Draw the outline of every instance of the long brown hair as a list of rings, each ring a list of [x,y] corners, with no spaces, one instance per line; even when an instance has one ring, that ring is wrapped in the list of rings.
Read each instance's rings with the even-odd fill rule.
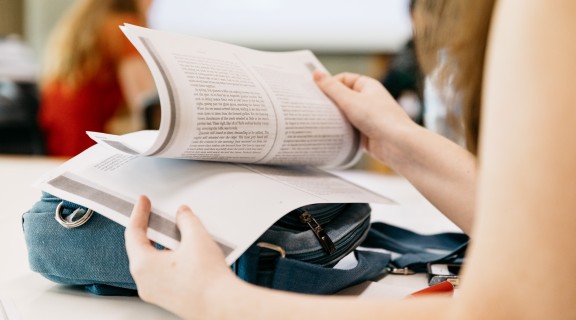
[[[439,88],[448,88],[458,93],[453,97],[447,97],[448,106],[453,109],[460,108],[460,110],[451,110],[450,115],[461,114],[461,119],[450,122],[465,134],[467,148],[473,153],[477,153],[480,122],[481,97],[485,54],[493,9],[496,0],[477,0],[473,1],[453,0],[416,0],[413,4],[414,29],[415,45],[424,72],[429,75],[433,72],[437,76],[433,79]]]
[[[60,80],[72,89],[99,71],[103,57],[102,53],[101,32],[106,19],[112,14],[119,13],[131,13],[140,16],[137,0],[82,0],[76,2],[65,14],[52,31],[44,54],[41,78],[42,85],[54,80]]]

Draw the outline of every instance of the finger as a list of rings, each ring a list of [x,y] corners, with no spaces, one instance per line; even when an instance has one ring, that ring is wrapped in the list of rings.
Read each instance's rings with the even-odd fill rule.
[[[139,230],[147,228],[149,220],[149,216],[151,208],[151,203],[149,199],[145,196],[141,195],[138,199],[132,211],[130,218],[129,226],[135,230]]]
[[[125,231],[125,237],[126,247],[128,254],[150,249],[152,248],[151,244],[147,236],[147,229],[149,220],[151,205],[150,200],[145,196],[140,196],[135,205],[130,216],[130,219]]]
[[[181,235],[181,242],[185,243],[189,239],[194,237],[203,236],[209,236],[207,232],[199,218],[193,212],[188,206],[182,205],[178,210],[176,218],[177,225],[180,231]]]
[[[187,247],[190,246],[201,246],[204,252],[210,252],[214,253],[217,249],[222,254],[221,248],[217,244],[208,232],[199,218],[192,211],[189,207],[183,205],[179,209],[177,216],[177,224],[181,234],[181,240],[180,247],[184,252],[197,250],[198,248]]]
[[[362,76],[359,74],[347,72],[344,72],[334,76],[336,80],[340,81],[348,87],[353,89],[355,84]]]
[[[341,75],[333,77],[325,74],[320,71],[314,71],[314,79],[323,92],[329,97],[338,105],[342,107],[346,107],[353,98],[354,92],[342,82],[339,80],[342,76]]]
[[[374,79],[360,74],[346,72],[336,75],[335,78],[343,83],[348,87],[355,91],[360,92],[368,92],[373,86],[370,85],[370,82],[373,81],[378,82]]]

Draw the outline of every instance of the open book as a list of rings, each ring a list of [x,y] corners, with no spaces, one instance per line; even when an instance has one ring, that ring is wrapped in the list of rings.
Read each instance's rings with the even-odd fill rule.
[[[360,135],[353,128],[330,99],[325,96],[313,81],[312,73],[315,69],[326,70],[311,51],[277,52],[264,52],[190,36],[163,32],[130,25],[120,27],[139,51],[150,68],[156,84],[161,104],[161,123],[158,131],[142,132],[136,141],[129,141],[119,136],[89,133],[92,138],[99,142],[108,144],[126,153],[175,158],[231,162],[285,165],[313,165],[327,167],[340,167],[349,165],[359,158]]]
[[[188,204],[199,217],[225,254],[227,262],[231,264],[268,228],[285,214],[301,206],[317,203],[393,203],[389,199],[316,167],[341,167],[351,164],[359,154],[359,135],[340,113],[338,109],[314,84],[311,71],[323,67],[311,52],[267,53],[192,37],[161,32],[133,26],[124,26],[123,30],[141,52],[154,75],[160,97],[162,118],[159,131],[144,131],[118,136],[89,132],[98,143],[41,178],[36,183],[42,190],[89,208],[123,225],[127,224],[133,206],[139,195],[144,194],[150,197],[153,207],[147,236],[168,248],[177,248],[180,236],[174,220],[177,209],[181,204]]]

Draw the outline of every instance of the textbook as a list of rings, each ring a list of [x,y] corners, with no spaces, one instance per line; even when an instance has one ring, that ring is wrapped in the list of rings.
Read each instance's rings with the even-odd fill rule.
[[[141,194],[147,195],[152,200],[152,212],[148,230],[148,238],[172,250],[178,246],[180,235],[175,222],[176,211],[181,204],[189,205],[225,254],[226,260],[230,265],[269,227],[288,212],[305,205],[320,203],[395,203],[386,197],[348,181],[325,170],[350,166],[360,154],[360,137],[331,101],[317,87],[312,78],[312,70],[324,68],[310,51],[281,52],[263,52],[198,38],[125,25],[121,28],[143,56],[155,78],[161,105],[161,122],[159,130],[140,131],[119,136],[93,132],[87,133],[98,143],[37,180],[36,185],[42,190],[91,209],[122,225],[126,225],[135,202]]]
[[[106,143],[126,153],[173,158],[230,162],[284,165],[312,165],[326,167],[345,167],[354,163],[360,156],[360,135],[345,118],[336,106],[314,83],[311,73],[317,69],[327,71],[312,52],[306,50],[289,52],[264,52],[186,35],[168,33],[130,25],[126,25],[121,28],[141,54],[149,67],[156,84],[161,106],[161,117],[159,130],[143,134],[137,143],[131,143],[118,136],[90,133],[91,137],[101,143]]]

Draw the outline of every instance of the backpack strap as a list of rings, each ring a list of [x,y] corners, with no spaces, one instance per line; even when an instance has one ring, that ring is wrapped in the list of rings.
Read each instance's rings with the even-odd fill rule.
[[[416,272],[422,272],[426,271],[426,264],[431,262],[448,261],[457,261],[463,259],[469,241],[469,237],[462,233],[449,232],[426,235],[416,233],[412,231],[395,226],[380,222],[376,222],[371,224],[370,230],[365,240],[361,245],[362,247],[384,249],[401,255],[390,262],[393,268],[409,268]]]
[[[348,269],[338,269],[327,266],[323,266],[280,256],[276,258],[273,270],[267,271],[262,270],[261,265],[262,261],[258,261],[258,250],[269,250],[253,246],[235,263],[234,268],[238,276],[249,282],[259,285],[276,289],[309,294],[333,294],[345,288],[367,281],[372,280],[385,273],[390,260],[390,254],[363,250],[355,250],[354,254],[358,262],[354,268]]]

